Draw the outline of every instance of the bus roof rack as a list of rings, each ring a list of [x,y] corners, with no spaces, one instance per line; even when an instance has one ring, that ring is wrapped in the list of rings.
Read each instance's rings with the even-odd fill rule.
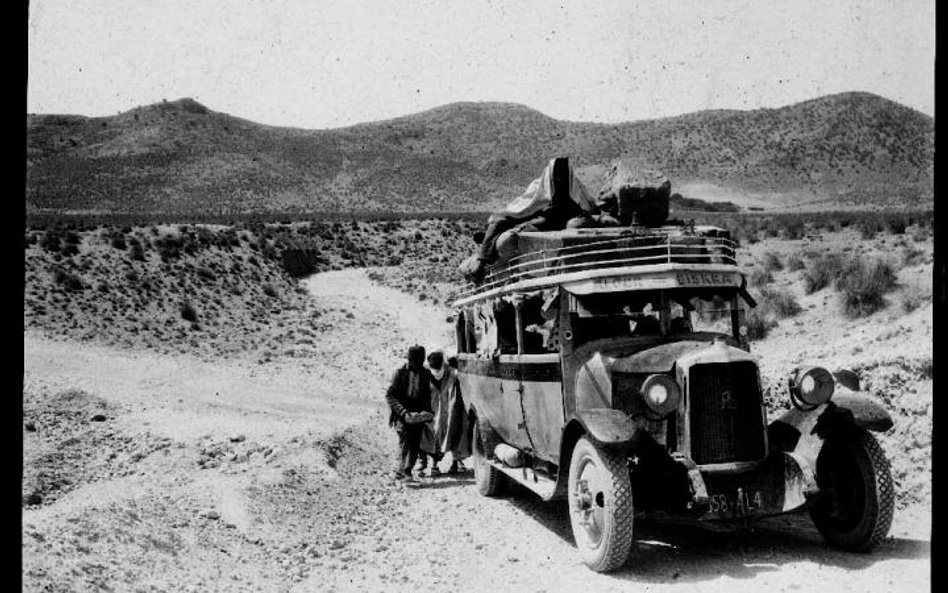
[[[682,286],[741,286],[745,282],[737,266],[735,252],[737,245],[727,230],[709,226],[686,225],[655,227],[621,227],[516,233],[518,255],[490,267],[482,284],[466,286],[454,300],[454,305],[461,305],[499,294],[563,285],[569,290],[587,292],[663,288]]]

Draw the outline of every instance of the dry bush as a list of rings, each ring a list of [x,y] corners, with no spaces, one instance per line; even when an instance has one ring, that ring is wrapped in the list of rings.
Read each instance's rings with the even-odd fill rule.
[[[802,312],[802,308],[791,293],[784,291],[779,291],[766,287],[760,289],[761,298],[763,302],[762,307],[764,312],[773,312],[777,318],[785,318],[794,316]]]
[[[198,266],[196,270],[197,276],[203,280],[210,282],[214,282],[217,278],[216,274],[210,269],[205,266]]]
[[[797,254],[793,254],[788,257],[787,262],[787,268],[791,271],[797,271],[803,269],[805,269],[806,265],[802,257]]]
[[[763,286],[774,282],[774,278],[770,271],[766,269],[755,268],[749,276],[749,281],[752,286]]]
[[[805,227],[802,219],[787,220],[782,230],[784,237],[790,240],[799,240],[803,238],[805,234]]]
[[[868,263],[860,259],[852,258],[847,263],[835,283],[835,287],[841,293],[845,314],[852,318],[867,316],[885,307],[886,303],[883,295],[893,289],[897,283],[897,276],[892,266],[886,262],[878,259]]]
[[[911,235],[912,239],[916,242],[924,242],[928,240],[929,236],[928,229],[924,226],[918,225]]]
[[[766,312],[761,310],[760,306],[749,311],[746,315],[745,320],[745,324],[747,328],[747,339],[753,341],[760,340],[766,338],[771,329],[775,328],[778,324],[775,320],[768,316]]]
[[[895,235],[900,235],[904,234],[908,225],[906,218],[904,216],[896,215],[886,218],[886,226],[889,232]]]
[[[916,310],[925,302],[931,300],[932,294],[924,294],[916,292],[908,292],[903,295],[901,303],[902,308],[905,313],[910,313]]]
[[[57,253],[61,250],[62,244],[61,238],[58,232],[52,229],[45,232],[41,241],[40,242],[40,246],[47,251],[53,253]]]
[[[839,275],[845,264],[845,260],[842,254],[831,252],[818,257],[811,260],[803,275],[804,289],[806,294],[811,294],[824,288],[831,285]]]
[[[131,245],[130,252],[130,256],[132,260],[146,262],[146,258],[142,244],[137,242]]]
[[[85,286],[81,278],[76,275],[58,268],[53,271],[53,279],[54,283],[61,286],[66,290],[70,292],[78,292],[84,290]]]
[[[111,238],[110,243],[112,247],[121,250],[125,250],[127,247],[127,243],[124,235],[119,233],[115,233]]]
[[[193,305],[190,302],[186,301],[179,306],[179,309],[182,319],[193,323],[197,321],[198,316],[196,311]]]
[[[763,269],[769,272],[781,271],[785,268],[780,257],[776,252],[768,251],[763,254]]]
[[[860,235],[863,240],[869,240],[874,239],[877,233],[883,231],[883,226],[882,221],[874,217],[868,217],[861,220],[858,224]]]
[[[926,251],[912,247],[905,247],[902,252],[902,263],[903,267],[910,267],[924,263],[926,259],[925,257]]]

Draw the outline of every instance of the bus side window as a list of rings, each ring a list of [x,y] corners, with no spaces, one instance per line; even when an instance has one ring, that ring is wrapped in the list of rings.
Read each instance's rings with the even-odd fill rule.
[[[483,303],[476,306],[472,311],[474,319],[472,320],[473,328],[474,349],[479,355],[490,356],[494,350],[497,339],[497,329],[492,309],[488,303]]]
[[[457,352],[463,353],[467,352],[467,343],[465,315],[464,311],[459,311],[457,315],[456,324],[456,346]]]
[[[515,306],[510,302],[500,299],[495,303],[493,312],[495,321],[497,326],[497,339],[496,348],[500,354],[517,354],[517,336],[516,315]]]
[[[521,323],[523,327],[523,354],[535,354],[550,352],[549,344],[555,321],[545,319],[542,312],[542,308],[544,304],[543,295],[538,295],[525,299],[521,305]]]
[[[465,349],[464,351],[468,353],[472,353],[476,352],[477,348],[475,334],[475,330],[474,319],[475,313],[474,309],[467,309],[465,312],[465,325],[464,329]]]

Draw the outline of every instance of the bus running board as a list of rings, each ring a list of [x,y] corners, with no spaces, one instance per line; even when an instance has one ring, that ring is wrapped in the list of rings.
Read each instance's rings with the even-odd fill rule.
[[[549,478],[537,472],[531,468],[525,467],[514,468],[507,466],[501,462],[494,460],[486,460],[490,465],[496,469],[541,497],[545,500],[551,499],[556,488],[556,481]]]

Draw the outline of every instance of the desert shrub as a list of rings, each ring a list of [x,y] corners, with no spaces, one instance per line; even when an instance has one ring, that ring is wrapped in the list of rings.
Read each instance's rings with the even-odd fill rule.
[[[810,261],[809,265],[803,274],[804,288],[806,294],[811,294],[832,284],[836,279],[842,270],[845,264],[844,257],[839,253],[827,253]]]
[[[58,232],[52,229],[45,232],[41,241],[40,242],[40,246],[47,251],[54,253],[60,252],[62,244],[61,238]]]
[[[929,236],[928,229],[924,226],[920,224],[915,228],[911,235],[912,239],[916,242],[926,242]]]
[[[141,243],[136,243],[131,246],[130,253],[131,259],[137,261],[146,261],[146,259],[143,248]]]
[[[790,271],[797,271],[805,268],[806,266],[804,261],[798,254],[793,254],[788,257],[787,262],[787,266]]]
[[[61,249],[61,253],[66,256],[78,255],[79,251],[78,245],[73,243],[66,243]]]
[[[779,318],[792,317],[802,312],[802,308],[797,301],[793,294],[785,291],[779,291],[766,287],[760,289],[760,293],[763,303],[763,311],[771,311]]]
[[[931,294],[923,294],[916,292],[908,292],[903,295],[901,303],[903,311],[906,313],[911,313],[917,309],[926,301],[931,299]]]
[[[185,241],[182,237],[168,236],[164,236],[154,240],[154,245],[162,259],[166,261],[179,258]]]
[[[835,286],[842,296],[845,315],[853,318],[869,315],[885,307],[886,303],[882,295],[893,289],[897,283],[897,276],[891,265],[884,261],[878,259],[868,263],[860,259],[853,258],[848,262],[835,282]]]
[[[81,238],[77,232],[73,231],[68,231],[65,235],[65,242],[68,244],[77,245],[81,243]]]
[[[186,321],[192,322],[192,323],[196,322],[198,317],[195,309],[191,303],[187,301],[180,304],[179,309],[181,317]]]
[[[858,227],[861,238],[865,240],[870,240],[874,238],[878,232],[882,230],[879,220],[873,217],[867,217],[859,222]]]
[[[756,268],[750,273],[749,279],[750,283],[755,286],[761,286],[769,284],[774,281],[773,275],[766,269]]]
[[[268,283],[263,286],[263,291],[267,296],[272,297],[277,297],[277,291],[272,285]]]
[[[126,240],[124,235],[116,233],[112,237],[110,243],[112,247],[117,249],[124,250],[127,248]]]
[[[319,250],[312,248],[297,248],[293,249],[286,249],[281,252],[283,269],[291,276],[297,278],[306,276],[320,270],[320,266],[330,263],[329,260],[320,254]]]
[[[925,251],[912,247],[906,247],[902,253],[902,262],[904,267],[911,267],[923,263],[925,260]]]
[[[784,269],[784,266],[778,254],[771,251],[763,253],[763,269],[769,272],[780,271]]]
[[[771,318],[759,307],[749,310],[745,318],[745,324],[747,328],[747,338],[752,341],[759,340],[766,338],[770,331],[778,325],[776,321]]]
[[[66,290],[72,292],[82,291],[85,287],[81,279],[76,275],[58,268],[53,271],[53,279],[54,283],[61,286]]]
[[[901,215],[892,215],[886,219],[886,225],[890,233],[896,235],[900,235],[904,234],[907,226],[906,218]]]
[[[206,281],[212,281],[216,280],[216,275],[213,271],[208,268],[204,266],[199,266],[196,271],[198,277]]]
[[[785,239],[796,240],[802,239],[805,233],[805,228],[802,220],[794,220],[787,223],[784,230]]]

